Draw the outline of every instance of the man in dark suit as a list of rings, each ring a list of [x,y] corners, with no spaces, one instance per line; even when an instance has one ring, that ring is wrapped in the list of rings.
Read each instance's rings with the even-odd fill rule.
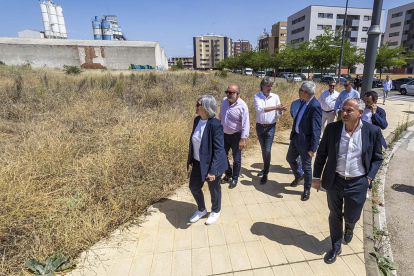
[[[329,223],[332,248],[324,257],[325,262],[329,264],[333,263],[341,252],[342,239],[346,245],[352,240],[355,223],[359,220],[366,197],[366,193],[383,161],[381,144],[382,134],[380,128],[361,120],[366,104],[358,97],[351,97],[346,99],[342,107],[342,121],[335,122],[328,125],[325,130],[315,159],[312,185],[318,192],[321,186],[327,191],[328,206],[330,210]],[[343,237],[343,220],[345,220],[345,232]]]
[[[377,105],[378,96],[377,92],[373,91],[369,91],[364,94],[365,109],[362,118],[362,120],[379,127],[383,130],[387,128],[388,124],[386,118],[386,114],[385,110],[378,106]],[[383,136],[382,143],[382,145],[386,150],[387,146],[386,142]]]
[[[318,147],[321,130],[322,109],[318,101],[314,96],[316,85],[310,81],[304,81],[301,86],[300,91],[300,97],[304,100],[301,105],[297,114],[295,117],[290,136],[290,143],[286,158],[294,174],[295,178],[291,184],[293,187],[297,186],[300,181],[304,178],[304,191],[301,198],[302,202],[308,200],[310,196],[310,190],[312,182],[312,170],[311,166],[312,158]],[[302,169],[299,168],[297,160],[300,156],[302,163]]]

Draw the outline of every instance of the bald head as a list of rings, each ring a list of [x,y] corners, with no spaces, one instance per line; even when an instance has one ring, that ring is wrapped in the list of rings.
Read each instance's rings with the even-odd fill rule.
[[[233,92],[233,90],[237,92],[238,93],[240,93],[240,89],[238,85],[234,84],[232,84],[228,86],[227,90],[231,89]]]

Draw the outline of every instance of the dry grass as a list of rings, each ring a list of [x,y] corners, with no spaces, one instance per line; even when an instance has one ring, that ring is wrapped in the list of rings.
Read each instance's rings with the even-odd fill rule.
[[[85,72],[78,76],[68,76],[57,70],[34,70],[29,67],[0,66],[0,212],[0,233],[1,275],[19,272],[30,257],[42,260],[49,254],[58,251],[74,257],[121,225],[139,216],[150,204],[170,194],[179,186],[186,182],[186,158],[189,138],[195,110],[194,103],[200,94],[210,93],[220,100],[224,95],[223,91],[229,83],[240,84],[243,95],[251,111],[251,121],[254,125],[253,94],[259,91],[259,78],[231,75],[223,79],[209,73],[185,72],[161,73],[133,73]],[[278,84],[274,88],[280,96],[283,103],[289,106],[291,101],[296,99],[298,85]],[[290,116],[285,114],[278,125],[279,130],[289,128],[291,124]],[[250,143],[256,143],[255,134],[252,127]]]

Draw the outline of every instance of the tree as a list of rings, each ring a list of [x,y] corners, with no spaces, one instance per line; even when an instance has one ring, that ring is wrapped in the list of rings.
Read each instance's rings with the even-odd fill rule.
[[[178,60],[176,65],[178,69],[184,69],[184,66],[182,60]]]
[[[350,71],[353,67],[354,69],[357,64],[364,63],[365,57],[365,53],[363,49],[352,45],[350,42],[345,42],[344,44],[343,59],[342,64],[348,68],[348,75]]]
[[[385,44],[378,48],[378,50],[375,67],[376,69],[380,70],[380,78],[381,80],[382,71],[383,69],[400,68],[407,64],[407,60],[413,58],[413,53],[406,51],[403,46],[401,46],[391,49],[389,46],[389,42],[385,43]]]
[[[290,44],[278,54],[278,58],[279,64],[281,64],[285,67],[289,66],[293,68],[295,73],[298,69],[302,69],[304,67],[308,67],[311,65],[310,54],[310,42],[304,42],[297,44]]]

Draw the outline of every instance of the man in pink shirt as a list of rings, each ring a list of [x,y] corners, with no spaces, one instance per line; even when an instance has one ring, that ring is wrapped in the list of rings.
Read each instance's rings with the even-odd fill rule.
[[[249,114],[247,104],[239,97],[240,91],[238,86],[234,84],[228,86],[227,90],[225,91],[226,95],[222,102],[220,110],[219,119],[223,125],[224,137],[224,148],[228,156],[229,149],[232,148],[233,160],[233,169],[228,160],[228,168],[222,180],[222,183],[227,183],[231,181],[229,188],[231,189],[236,187],[241,168],[241,152],[245,145],[245,141],[249,135]]]

